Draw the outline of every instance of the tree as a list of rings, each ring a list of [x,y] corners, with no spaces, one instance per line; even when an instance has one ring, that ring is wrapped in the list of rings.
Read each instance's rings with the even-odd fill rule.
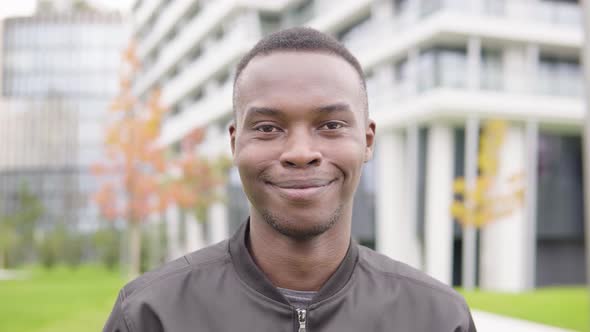
[[[193,214],[197,220],[204,220],[207,207],[216,201],[222,199],[219,195],[217,190],[218,186],[225,182],[227,172],[231,165],[230,160],[222,156],[212,160],[199,156],[197,150],[197,146],[204,140],[204,130],[201,128],[196,128],[182,139],[181,146],[181,153],[176,159],[171,161],[172,175],[169,175],[164,185],[164,190],[167,194],[170,202],[174,202],[182,209],[189,213]]]
[[[8,253],[15,250],[21,244],[33,245],[33,233],[36,222],[43,213],[43,207],[41,202],[28,188],[24,183],[16,195],[16,205],[12,212],[4,215],[0,215],[0,269],[7,267]]]
[[[475,256],[466,254],[475,249],[475,238],[465,236],[469,230],[480,228],[496,220],[511,214],[524,203],[524,188],[522,184],[523,173],[515,174],[506,179],[499,179],[498,169],[500,161],[499,151],[504,141],[507,124],[505,120],[490,120],[485,124],[480,141],[480,148],[477,163],[479,174],[472,183],[463,176],[454,181],[453,188],[457,198],[451,205],[451,213],[463,227],[464,240],[463,246],[465,262],[463,287],[468,290],[473,289],[475,282]],[[510,189],[508,192],[499,192],[498,185],[500,181],[507,181]]]
[[[138,275],[140,270],[141,233],[140,224],[151,213],[165,208],[158,190],[157,182],[160,174],[165,171],[164,150],[156,147],[155,143],[160,133],[161,122],[167,109],[161,106],[159,90],[155,89],[149,95],[147,102],[143,103],[133,95],[131,84],[139,68],[139,61],[136,56],[134,43],[130,43],[124,52],[120,77],[120,90],[110,108],[113,114],[113,121],[106,129],[106,145],[110,163],[97,164],[93,166],[93,173],[98,176],[108,175],[111,179],[103,182],[94,198],[98,205],[103,216],[109,220],[125,219],[129,228],[129,253],[130,263],[129,272],[130,276]]]
[[[220,198],[215,187],[224,181],[229,162],[224,158],[213,161],[200,157],[196,147],[203,139],[205,130],[197,128],[182,140],[182,151],[176,159],[167,157],[165,149],[157,144],[165,114],[169,110],[161,105],[159,88],[150,92],[147,101],[143,102],[132,93],[131,84],[139,68],[139,62],[135,53],[135,46],[132,42],[123,53],[123,68],[120,81],[120,90],[111,107],[115,119],[106,130],[106,143],[111,163],[94,165],[93,170],[97,176],[110,175],[114,180],[104,182],[94,197],[100,208],[102,215],[109,220],[125,219],[129,227],[129,237],[130,277],[135,276],[140,273],[141,251],[141,232],[140,225],[151,213],[161,213],[171,204],[176,204],[183,209],[201,215],[208,204]]]

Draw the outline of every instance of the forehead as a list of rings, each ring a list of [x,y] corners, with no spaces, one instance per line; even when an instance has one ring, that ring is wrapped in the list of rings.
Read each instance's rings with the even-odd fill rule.
[[[357,72],[352,65],[337,55],[317,52],[291,51],[287,52],[276,52],[266,55],[261,55],[254,57],[242,72],[236,84],[236,106],[238,110],[251,106],[270,106],[260,104],[273,103],[285,103],[290,104],[338,102],[344,102],[350,104],[352,108],[361,107],[363,98],[361,80]]]

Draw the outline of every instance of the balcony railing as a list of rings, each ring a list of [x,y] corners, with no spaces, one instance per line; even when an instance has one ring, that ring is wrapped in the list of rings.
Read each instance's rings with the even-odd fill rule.
[[[403,7],[397,9],[396,27],[402,29],[422,18],[441,11],[446,10],[458,12],[465,12],[490,16],[507,17],[526,21],[547,23],[555,25],[560,25],[580,27],[582,20],[582,9],[579,3],[554,0],[542,0],[532,3],[510,0],[483,0],[478,7],[475,1],[465,0],[422,0],[418,13],[417,11],[418,7],[412,5],[411,1],[406,1]]]

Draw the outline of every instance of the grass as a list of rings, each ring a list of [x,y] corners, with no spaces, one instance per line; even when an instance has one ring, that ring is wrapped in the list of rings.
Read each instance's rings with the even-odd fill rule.
[[[541,288],[533,291],[518,294],[477,291],[467,292],[461,291],[471,308],[498,314],[578,331],[590,331],[590,320],[589,316],[590,308],[588,290],[584,287],[557,287],[553,288]]]
[[[118,290],[125,283],[117,272],[113,272],[97,267],[86,266],[75,269],[61,267],[51,270],[35,269],[31,270],[31,278],[23,280],[0,281],[0,331],[39,332],[100,331],[103,326],[114,303]]]
[[[112,308],[118,291],[125,281],[117,272],[112,272],[98,267],[86,266],[74,270],[62,267],[51,270],[32,269],[31,278],[24,280],[0,281],[0,331],[41,332],[100,331]],[[590,319],[588,314],[590,307],[587,290],[583,287],[561,287],[557,288],[545,288],[521,294],[495,293],[480,291],[462,292],[471,308],[579,331],[589,331]]]

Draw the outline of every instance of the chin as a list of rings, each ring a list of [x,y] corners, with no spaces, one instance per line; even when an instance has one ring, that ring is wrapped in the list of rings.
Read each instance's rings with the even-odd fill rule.
[[[299,217],[291,215],[287,218],[283,213],[279,214],[268,210],[262,211],[261,215],[264,221],[279,233],[290,238],[298,240],[306,240],[314,238],[321,235],[331,229],[341,218],[342,207],[340,204],[333,212],[325,216],[320,216],[319,220],[317,213],[314,218],[304,217]]]

